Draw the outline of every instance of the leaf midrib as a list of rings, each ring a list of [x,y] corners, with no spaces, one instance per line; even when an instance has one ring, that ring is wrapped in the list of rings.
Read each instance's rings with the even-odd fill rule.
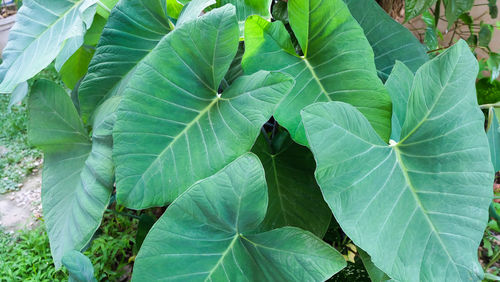
[[[232,250],[235,244],[240,236],[238,233],[236,233],[233,238],[232,240],[226,249],[221,255],[221,256],[214,267],[211,269],[204,281],[210,281],[212,280],[211,277],[214,272],[221,264],[230,250]]]
[[[170,148],[193,126],[215,105],[221,100],[228,100],[217,96],[217,93],[215,93],[215,98],[201,111],[199,113],[192,121],[188,123],[182,131],[177,134],[157,156],[144,171],[141,175],[141,178],[144,182],[144,176],[161,158],[169,149],[174,150]],[[139,181],[137,181],[132,189],[134,190],[139,186]]]
[[[300,57],[304,62],[306,66],[309,70],[315,81],[316,81],[325,97],[329,100],[327,101],[333,101],[328,95],[328,93],[324,87],[320,79],[316,73],[313,66],[310,63],[305,56],[304,57]]]
[[[418,207],[422,212],[432,231],[435,235],[439,242],[439,243],[446,254],[453,263],[456,271],[458,272],[457,264],[449,252],[440,235],[436,227],[429,217],[426,210],[423,205],[412,182],[408,173],[408,170],[404,164],[400,154],[399,148],[396,146],[392,147],[396,155],[397,162],[403,174],[409,189],[416,202]]]

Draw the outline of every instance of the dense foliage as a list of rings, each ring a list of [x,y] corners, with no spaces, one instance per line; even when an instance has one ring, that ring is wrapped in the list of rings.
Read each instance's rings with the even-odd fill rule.
[[[117,203],[133,210],[167,207],[158,222],[139,222],[141,233],[132,278],[137,281],[169,279],[186,280],[322,281],[330,278],[346,266],[346,258],[331,245],[332,232],[351,239],[350,250],[358,251],[372,279],[406,281],[477,280],[485,277],[476,255],[487,221],[497,160],[499,125],[492,111],[486,136],[483,115],[477,103],[475,85],[479,67],[467,44],[461,40],[430,60],[425,49],[407,29],[390,18],[373,0],[296,0],[274,3],[270,0],[198,0],[186,1],[164,0],[117,1],[73,0],[24,0],[2,58],[0,92],[11,93],[13,103],[21,100],[29,90],[29,142],[44,151],[42,199],[45,222],[56,269],[65,264],[73,281],[94,281],[92,262],[81,252],[93,243],[106,210]],[[55,66],[69,92],[58,84],[41,78],[28,87],[27,81],[55,60]],[[451,19],[468,7],[456,7],[453,0],[445,1],[446,16]]]

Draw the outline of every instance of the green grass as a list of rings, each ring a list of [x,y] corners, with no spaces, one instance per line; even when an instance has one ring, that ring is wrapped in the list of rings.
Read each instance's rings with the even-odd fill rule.
[[[51,257],[48,237],[43,224],[33,230],[25,230],[12,234],[0,231],[0,282],[9,281],[67,281],[68,275],[64,267],[60,270],[56,270]],[[103,223],[89,247],[84,253],[91,259],[95,272],[95,276],[98,281],[119,281],[123,278],[129,276],[132,268],[129,259],[133,256],[132,252],[137,225],[137,221],[124,216],[106,213]]]
[[[42,157],[41,152],[35,148],[29,145],[27,135],[27,128],[28,116],[26,108],[26,98],[22,104],[13,106],[10,112],[8,110],[10,95],[0,94],[0,193],[18,190],[24,179],[37,165],[36,161]],[[52,64],[28,82],[30,86],[34,81],[41,78],[52,80],[62,85],[63,84]]]
[[[41,158],[40,151],[30,146],[27,139],[27,115],[25,102],[21,105],[13,107],[11,113],[7,112],[7,106],[9,102],[9,96],[1,94],[0,97],[0,193],[4,193],[10,191],[17,190],[25,178],[33,169],[37,167],[37,159]]]

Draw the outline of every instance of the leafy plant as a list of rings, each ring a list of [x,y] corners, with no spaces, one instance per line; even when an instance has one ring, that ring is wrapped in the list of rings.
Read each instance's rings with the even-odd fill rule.
[[[477,249],[487,222],[493,178],[492,164],[482,115],[477,104],[474,87],[478,64],[463,40],[430,61],[424,49],[406,28],[393,21],[371,0],[344,1],[298,0],[275,3],[265,0],[258,1],[162,0],[140,1],[52,1],[26,0],[19,12],[21,20],[14,28],[5,52],[0,90],[11,92],[53,60],[65,84],[72,92],[48,80],[39,80],[29,87],[29,141],[43,150],[45,156],[42,193],[44,215],[55,266],[68,265],[71,277],[92,281],[92,269],[80,252],[99,244],[94,235],[113,200],[128,209],[141,210],[153,207],[166,207],[166,211],[143,238],[153,221],[140,223],[133,279],[137,281],[152,279],[312,281],[328,279],[346,266],[346,259],[359,265],[360,257],[372,279],[393,279],[402,281],[483,279],[483,272],[477,260]],[[42,58],[31,66],[27,58],[36,56]],[[32,12],[43,8],[47,13]],[[98,279],[107,279],[96,272]]]

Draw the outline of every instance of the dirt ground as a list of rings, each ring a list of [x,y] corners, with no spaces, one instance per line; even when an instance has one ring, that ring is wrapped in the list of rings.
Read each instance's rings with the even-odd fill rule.
[[[13,232],[20,229],[27,228],[33,228],[37,223],[42,214],[41,205],[41,173],[38,171],[27,177],[23,185],[19,191],[10,192],[5,194],[0,194],[0,227],[8,232]]]

